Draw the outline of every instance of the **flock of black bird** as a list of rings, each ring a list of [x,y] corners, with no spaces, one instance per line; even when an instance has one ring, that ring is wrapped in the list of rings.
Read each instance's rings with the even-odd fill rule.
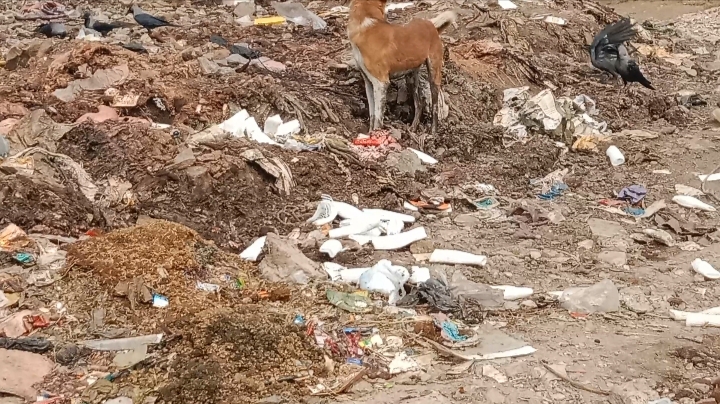
[[[140,25],[149,30],[165,26],[171,26],[176,27],[176,25],[170,23],[164,19],[150,15],[144,11],[137,5],[132,5],[128,10],[128,14],[132,13],[135,21]],[[102,35],[106,35],[113,30],[118,28],[129,27],[130,24],[122,22],[103,22],[95,20],[90,12],[86,12],[83,16],[84,20],[84,27],[101,33]],[[38,26],[35,31],[43,34],[47,37],[56,37],[65,38],[68,34],[67,30],[64,24],[56,22],[51,22]]]
[[[625,85],[636,82],[649,89],[655,90],[651,83],[642,73],[636,61],[630,58],[628,50],[625,43],[635,37],[637,33],[629,18],[624,18],[607,26],[595,36],[589,48],[591,64],[598,69],[607,73],[613,78],[620,77]],[[132,5],[128,10],[128,14],[132,13],[135,21],[140,25],[149,30],[165,26],[177,26],[161,18],[153,16],[145,12],[137,5]],[[106,35],[114,29],[129,26],[125,22],[103,22],[95,20],[87,11],[84,15],[84,26]],[[50,37],[66,37],[68,33],[63,23],[52,22],[39,26],[36,31]]]

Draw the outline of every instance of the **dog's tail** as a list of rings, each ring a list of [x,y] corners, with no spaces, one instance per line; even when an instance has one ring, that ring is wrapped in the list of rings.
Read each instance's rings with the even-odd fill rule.
[[[456,22],[458,17],[457,13],[454,11],[445,11],[430,20],[439,32],[440,33],[450,25],[457,26]]]

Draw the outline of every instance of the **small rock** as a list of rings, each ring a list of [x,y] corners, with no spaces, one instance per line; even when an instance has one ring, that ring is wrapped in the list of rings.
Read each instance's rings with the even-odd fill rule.
[[[70,344],[62,347],[56,352],[55,356],[55,360],[62,365],[67,366],[74,364],[80,357],[81,353],[81,349],[76,345]]]
[[[257,67],[264,68],[272,72],[278,73],[286,71],[286,66],[279,62],[270,59],[260,62],[259,58],[251,61],[251,66],[255,66]]]
[[[185,61],[189,61],[194,59],[198,57],[198,52],[193,48],[189,48],[181,52],[181,58]]]
[[[621,267],[627,263],[627,256],[625,252],[617,251],[601,251],[597,257],[598,261],[606,263],[616,267]]]
[[[626,232],[622,226],[617,222],[594,218],[590,218],[587,222],[594,236],[611,238],[622,234],[626,234]]]
[[[620,296],[617,288],[610,279],[605,279],[589,287],[572,288],[565,291],[559,299],[562,307],[567,310],[573,312],[587,313],[589,314],[599,312],[615,312],[619,310],[620,304]]]
[[[185,171],[189,179],[194,180],[192,181],[197,181],[197,179],[204,175],[208,172],[208,168],[201,166],[194,166],[187,168]]]
[[[455,217],[454,221],[457,225],[470,227],[475,225],[481,223],[481,220],[476,215],[469,213],[467,214],[461,214]]]
[[[223,60],[229,57],[231,53],[228,49],[224,48],[220,48],[213,51],[203,56],[209,59],[214,61]]]
[[[505,301],[503,307],[507,310],[514,311],[520,309],[520,303],[519,303],[515,301]]]
[[[391,129],[390,130],[390,134],[394,139],[398,140],[398,141],[402,139],[402,133],[399,129],[393,128]]]
[[[413,254],[421,254],[432,253],[435,248],[434,244],[431,240],[427,239],[423,239],[414,243],[410,245],[410,252]]]
[[[426,171],[419,157],[412,151],[407,149],[400,152],[389,153],[386,160],[387,165],[396,169],[402,173],[405,173],[414,176],[417,171]]]
[[[699,391],[704,394],[706,394],[711,390],[711,386],[706,384],[700,383],[695,383],[690,387],[693,389]]]
[[[213,74],[219,71],[220,67],[218,64],[204,57],[199,57],[198,61],[201,71],[204,75],[208,75]]]
[[[531,250],[530,253],[530,257],[535,260],[539,259],[542,255],[542,252],[538,250]]]
[[[677,127],[672,125],[670,126],[668,126],[661,129],[660,130],[659,132],[666,135],[675,133],[677,131]]]
[[[246,1],[239,2],[233,11],[233,14],[237,17],[243,17],[252,15],[255,11],[256,7],[255,6],[254,0],[248,0]]]
[[[522,307],[527,308],[534,309],[538,307],[536,303],[532,300],[525,300],[520,303],[521,308]]]
[[[505,403],[505,395],[499,390],[495,388],[490,388],[485,394],[486,399],[491,403],[496,404],[500,404]]]
[[[224,66],[219,68],[218,73],[221,75],[226,75],[235,73],[235,69],[231,67],[226,67]]]
[[[236,54],[232,54],[226,58],[227,65],[232,67],[241,66],[245,65],[248,61],[248,59],[240,55]]]
[[[286,399],[283,397],[278,395],[274,395],[264,398],[257,402],[263,404],[281,404],[286,402]]]
[[[193,153],[192,149],[188,148],[184,148],[175,158],[172,165],[172,168],[179,169],[184,169],[189,167],[193,165],[196,160]]]
[[[713,110],[712,115],[715,120],[719,123],[720,123],[720,108],[717,108]]]
[[[652,310],[652,306],[642,289],[638,287],[628,287],[620,290],[621,299],[622,303],[630,310],[636,313],[641,314],[646,313]]]
[[[140,37],[140,42],[145,45],[149,45],[154,43],[153,39],[146,33]]]
[[[587,249],[585,250],[590,250],[592,249],[594,245],[594,241],[590,239],[586,239],[588,240],[585,240],[578,242],[578,248]]]

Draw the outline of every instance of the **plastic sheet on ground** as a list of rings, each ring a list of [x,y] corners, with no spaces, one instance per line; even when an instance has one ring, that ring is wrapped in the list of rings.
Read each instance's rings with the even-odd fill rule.
[[[505,89],[503,100],[503,108],[495,115],[493,123],[506,129],[506,134],[503,140],[504,145],[508,147],[517,142],[524,143],[529,139],[529,133],[539,133],[562,139],[579,138],[586,136],[599,136],[608,134],[607,123],[595,120],[592,116],[597,114],[594,100],[583,94],[579,95],[573,99],[567,97],[555,98],[551,90],[546,89],[534,96],[530,96],[528,87]]]
[[[7,140],[10,146],[10,154],[14,154],[19,152],[26,148],[37,146],[52,152],[57,151],[57,142],[68,132],[75,126],[72,125],[56,123],[47,113],[44,109],[37,109],[20,119],[12,128],[7,136]]]
[[[58,89],[52,93],[55,97],[64,102],[71,102],[83,91],[91,91],[104,90],[122,83],[128,78],[130,72],[128,65],[121,65],[107,69],[99,69],[89,78],[71,81],[66,88]]]

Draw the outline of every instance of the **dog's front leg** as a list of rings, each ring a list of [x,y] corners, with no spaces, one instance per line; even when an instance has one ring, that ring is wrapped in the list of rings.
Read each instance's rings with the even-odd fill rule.
[[[366,94],[368,105],[368,109],[370,117],[369,122],[369,131],[374,130],[373,126],[375,121],[375,102],[374,97],[373,86],[372,82],[369,78],[365,73],[361,71],[361,75],[363,76],[365,86]]]
[[[374,122],[375,122],[373,130],[382,129],[383,125],[385,107],[386,103],[387,91],[389,84],[389,82],[382,82],[376,79],[372,84],[373,93],[374,99]]]

